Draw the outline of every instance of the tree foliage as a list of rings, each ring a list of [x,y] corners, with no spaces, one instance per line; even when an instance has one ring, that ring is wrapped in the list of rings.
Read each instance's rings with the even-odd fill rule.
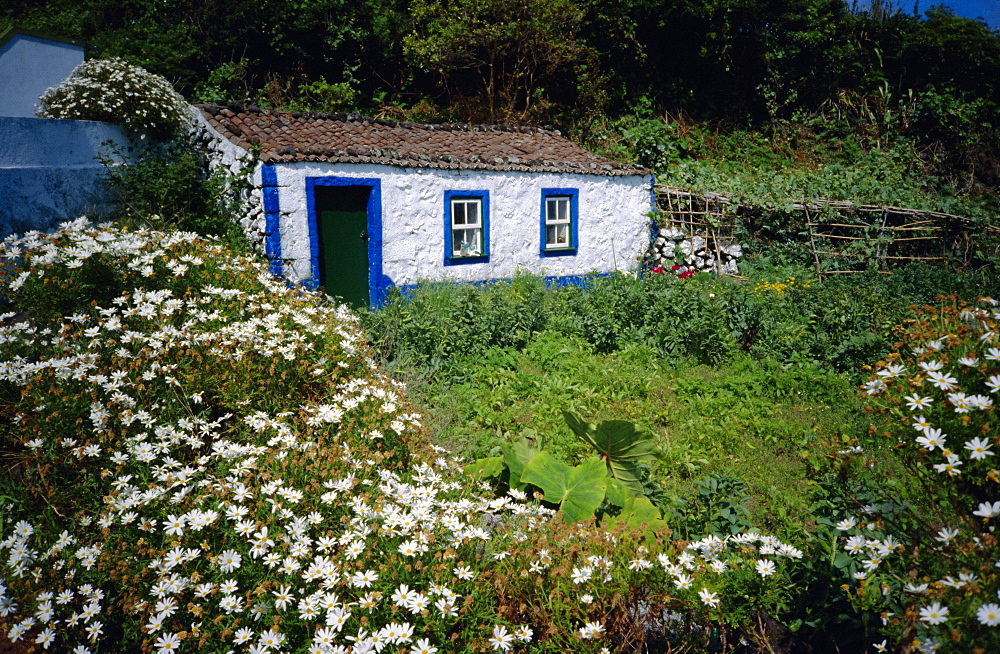
[[[540,114],[554,103],[547,84],[558,83],[561,75],[571,74],[575,61],[585,54],[586,47],[576,34],[584,12],[571,0],[412,0],[410,4],[413,20],[413,31],[404,38],[403,48],[408,61],[417,66],[433,71],[453,102],[467,103],[470,114],[482,114],[485,119],[495,122],[520,122]]]
[[[211,0],[201,2],[123,0],[8,0],[0,28],[14,25],[83,40],[92,46],[92,55],[121,58],[167,78],[187,99],[225,104],[236,102],[290,110],[357,110],[392,118],[425,121],[553,123],[589,146],[624,159],[648,155],[676,178],[676,166],[705,155],[733,161],[733,152],[691,145],[691,123],[707,134],[758,133],[769,139],[764,157],[790,157],[805,170],[821,162],[800,160],[809,148],[843,154],[910,150],[914,163],[906,175],[931,176],[941,189],[930,196],[983,196],[996,206],[995,189],[1000,183],[1000,141],[995,123],[1000,110],[1000,33],[938,5],[922,16],[906,14],[890,2],[850,3],[844,0],[447,0]]]

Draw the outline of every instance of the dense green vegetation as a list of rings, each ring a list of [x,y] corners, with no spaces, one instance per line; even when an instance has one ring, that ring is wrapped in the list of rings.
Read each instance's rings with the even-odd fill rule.
[[[723,191],[752,204],[778,209],[790,198],[828,197],[952,211],[992,221],[996,216],[1000,160],[996,115],[1000,115],[1000,37],[981,22],[958,17],[941,6],[915,17],[880,2],[867,11],[852,10],[844,0],[796,0],[789,2],[688,0],[600,1],[587,0],[387,1],[303,0],[168,2],[81,0],[13,0],[0,18],[0,28],[16,25],[85,40],[95,56],[118,56],[166,77],[191,101],[252,103],[281,109],[358,110],[391,118],[436,121],[553,123],[587,145],[615,157],[638,160],[655,168],[661,180],[697,189]]]
[[[985,450],[969,460],[978,472],[950,481],[951,449],[945,463],[936,463],[934,449],[910,447],[914,427],[951,421],[949,433],[969,437],[991,434],[992,399],[983,393],[1000,385],[1000,374],[983,383],[989,369],[978,349],[989,347],[950,301],[940,314],[930,308],[947,292],[969,297],[1000,286],[995,276],[914,265],[890,275],[853,275],[818,283],[807,273],[757,264],[747,282],[706,275],[683,279],[668,275],[594,277],[586,288],[546,288],[542,279],[526,276],[482,287],[429,283],[363,319],[368,335],[394,373],[405,380],[436,442],[479,461],[466,469],[493,481],[499,493],[540,484],[526,463],[541,451],[568,465],[562,475],[583,477],[594,447],[577,435],[567,410],[606,426],[622,420],[650,436],[653,454],[631,468],[654,512],[614,503],[611,480],[597,515],[664,522],[674,538],[724,537],[756,528],[807,548],[808,570],[789,578],[795,590],[786,595],[763,589],[742,590],[771,605],[796,634],[778,630],[753,638],[759,644],[790,638],[795,647],[865,651],[864,632],[891,634],[900,642],[941,643],[923,630],[927,621],[936,626],[942,604],[924,604],[920,614],[890,594],[902,569],[919,595],[920,578],[935,588],[930,597],[941,600],[947,587],[960,589],[947,606],[968,625],[989,623],[994,543],[989,519],[1000,511],[988,458],[996,438],[968,440],[963,451]],[[991,632],[965,630],[951,631],[958,652],[990,642]],[[932,401],[940,364],[947,362],[955,374],[941,388],[970,390]],[[981,555],[954,539],[969,530],[987,539]],[[879,627],[871,621],[875,608],[908,616]],[[963,414],[963,398],[982,403],[985,419]],[[915,305],[925,305],[923,321],[903,332],[902,324],[913,324]],[[843,532],[855,539],[841,552],[836,534]],[[867,536],[870,560],[854,560]],[[977,504],[986,526],[965,517]],[[892,559],[895,572],[877,572],[883,558]],[[569,515],[587,505],[582,497],[564,511]],[[948,586],[960,570],[960,578],[982,583]],[[737,608],[727,618],[746,626]],[[999,361],[995,347],[984,358]]]
[[[430,372],[443,371],[460,379],[468,364],[494,348],[524,349],[539,332],[547,331],[583,341],[585,347],[602,354],[641,344],[666,361],[689,359],[707,365],[723,363],[743,353],[757,360],[772,359],[784,365],[807,365],[844,372],[857,381],[863,373],[862,368],[888,353],[894,328],[908,315],[908,306],[932,302],[940,294],[971,296],[998,286],[997,274],[984,270],[959,275],[948,268],[914,264],[887,275],[873,273],[836,277],[817,283],[808,269],[771,265],[769,259],[761,257],[747,263],[744,271],[751,278],[745,282],[704,273],[684,280],[670,273],[596,275],[585,285],[549,289],[541,278],[523,274],[510,281],[481,286],[430,283],[365,319],[374,343],[392,358],[413,363]]]
[[[363,319],[370,340],[397,374],[406,380],[441,444],[471,457],[485,456],[526,433],[545,442],[548,449],[574,462],[589,451],[565,426],[562,411],[578,411],[592,420],[629,420],[657,435],[662,457],[648,471],[663,495],[677,495],[690,488],[693,479],[712,473],[736,477],[751,485],[758,523],[795,528],[809,511],[814,481],[807,453],[820,443],[855,437],[866,426],[858,413],[856,390],[874,362],[888,355],[897,328],[911,313],[910,307],[934,302],[941,293],[972,297],[988,288],[1000,288],[997,277],[984,273],[957,275],[947,269],[914,264],[890,276],[877,274],[840,277],[817,283],[806,270],[761,268],[746,282],[703,274],[684,280],[668,274],[594,276],[587,287],[547,288],[542,279],[527,275],[485,286],[427,284]]]

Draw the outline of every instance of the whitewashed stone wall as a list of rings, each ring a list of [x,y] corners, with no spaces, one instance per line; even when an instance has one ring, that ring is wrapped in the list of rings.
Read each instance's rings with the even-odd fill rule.
[[[741,246],[727,238],[718,239],[707,236],[703,232],[692,235],[678,227],[668,225],[658,229],[651,244],[648,257],[654,266],[671,266],[675,264],[680,266],[679,272],[694,271],[713,271],[731,275],[739,275],[738,260],[743,254]]]
[[[210,166],[213,170],[221,168],[228,175],[238,175],[254,157],[249,152],[231,143],[209,125],[197,108],[191,106],[190,129],[189,137],[193,143],[208,153]],[[244,212],[239,218],[240,224],[252,246],[260,252],[264,251],[265,225],[261,187],[260,165],[258,163],[249,174],[249,182],[242,197]]]
[[[442,170],[427,168],[403,168],[380,165],[302,163],[276,165],[281,212],[281,250],[285,276],[294,281],[306,281],[311,275],[309,229],[305,178],[310,177],[354,177],[380,180],[383,230],[383,274],[399,287],[425,280],[477,281],[512,277],[518,270],[549,276],[568,276],[635,268],[638,258],[649,245],[650,176],[611,177],[571,174]],[[444,191],[489,190],[489,262],[444,266],[445,247]],[[547,257],[539,256],[541,192],[542,188],[571,188],[579,190],[579,245],[576,255]]]

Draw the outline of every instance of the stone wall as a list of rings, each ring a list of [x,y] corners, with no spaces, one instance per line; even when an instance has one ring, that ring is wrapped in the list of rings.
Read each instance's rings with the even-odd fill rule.
[[[671,224],[657,228],[647,257],[653,266],[670,267],[674,265],[680,266],[677,272],[698,271],[709,271],[732,275],[738,275],[738,259],[743,255],[741,246],[730,239],[719,239],[704,231],[697,231],[693,234]]]
[[[203,117],[200,110],[192,107],[189,137],[194,145],[200,148],[208,154],[210,167],[230,175],[246,174],[248,183],[242,193],[241,202],[244,210],[239,219],[240,224],[250,243],[259,252],[263,253],[266,233],[261,186],[261,164],[247,166],[255,161],[252,154],[228,141],[218,132],[209,126]]]

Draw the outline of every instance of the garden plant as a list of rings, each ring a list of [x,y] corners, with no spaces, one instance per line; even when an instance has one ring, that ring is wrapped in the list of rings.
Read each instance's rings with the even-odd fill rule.
[[[726,612],[773,611],[803,553],[793,546],[753,530],[689,542],[621,524],[597,525],[593,517],[571,516],[514,489],[502,497],[469,483],[463,464],[434,449],[400,386],[377,368],[353,315],[317,296],[275,280],[259,265],[195,234],[92,226],[80,220],[53,234],[32,233],[4,241],[4,294],[12,308],[3,316],[4,472],[2,623],[8,639],[55,651],[380,651],[386,647],[414,652],[528,649],[542,651],[639,649],[647,642],[732,643],[736,633],[723,628]]]
[[[88,60],[78,65],[67,79],[46,91],[39,100],[38,117],[103,121],[122,124],[127,130],[141,140],[149,138],[164,140],[181,131],[188,121],[189,105],[165,78],[117,58]]]

